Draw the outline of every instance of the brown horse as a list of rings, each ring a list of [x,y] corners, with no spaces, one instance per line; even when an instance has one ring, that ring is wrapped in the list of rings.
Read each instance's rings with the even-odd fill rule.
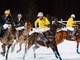
[[[77,44],[76,51],[79,55],[80,54],[79,49],[80,37],[80,29],[78,29],[76,33],[76,40]]]
[[[73,41],[71,38],[71,34],[70,36],[68,31],[61,30],[63,31],[56,32],[56,36],[55,37],[57,45],[58,44],[62,43],[64,40],[65,39],[69,41]],[[73,40],[77,42],[77,47],[76,51],[79,55],[80,54],[78,50],[79,50],[79,46],[80,38],[80,29],[76,29],[76,33],[75,34],[76,40]]]
[[[47,47],[50,47],[53,51],[55,55],[55,57],[59,59],[59,60],[63,60],[62,59],[58,51],[56,43],[55,38],[54,38],[57,27],[60,28],[64,26],[64,24],[60,23],[59,24],[59,25],[54,24],[56,25],[53,24],[51,25],[50,30],[40,33],[36,32],[32,33],[28,38],[28,50],[34,43],[36,45],[33,47],[34,57],[36,57],[35,50],[35,49],[39,48],[38,44],[39,45]],[[27,48],[25,49],[25,53],[23,57],[24,59],[27,52],[26,50]]]
[[[56,37],[55,35],[56,41],[57,45],[58,44],[63,42],[64,40],[65,39],[71,41],[71,35],[69,35],[68,31],[62,31],[64,30],[57,32],[56,33]]]
[[[28,39],[29,40],[28,45],[28,49],[34,44],[36,46],[33,47],[34,57],[36,57],[35,50],[40,47],[38,45],[44,46],[48,48],[49,47],[52,49],[57,59],[58,57],[59,60],[63,60],[62,59],[58,51],[54,37],[51,35],[50,31],[45,31],[47,32],[41,33],[35,32],[30,35]],[[25,53],[26,53],[26,52],[25,51]]]
[[[4,57],[6,53],[6,60],[8,59],[8,55],[9,49],[11,46],[14,40],[14,36],[13,32],[14,34],[14,30],[12,26],[12,25],[9,24],[8,28],[7,29],[6,33],[4,37],[0,37],[0,41],[3,43],[2,46],[3,52],[1,52],[1,53]],[[7,52],[6,49],[6,45],[7,47]]]
[[[32,27],[31,23],[27,23],[26,21],[25,25],[25,29],[23,30],[21,35],[17,37],[16,42],[12,45],[12,49],[11,52],[15,51],[14,50],[15,45],[18,43],[19,43],[19,51],[18,49],[17,53],[21,51],[22,47],[22,44],[25,43],[25,47],[26,47],[28,40],[27,40],[29,33],[32,29]]]

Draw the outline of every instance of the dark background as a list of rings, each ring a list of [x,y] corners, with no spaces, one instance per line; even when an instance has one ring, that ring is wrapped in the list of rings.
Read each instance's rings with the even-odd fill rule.
[[[62,19],[67,20],[69,18],[71,14],[75,14],[76,17],[75,20],[79,20],[80,18],[80,6],[79,8],[80,4],[78,0],[0,0],[0,15],[2,15],[6,9],[10,9],[11,11],[12,16],[15,17],[16,17],[18,13],[21,13],[24,17],[28,16],[32,19],[34,19],[30,21],[34,21],[36,18],[37,13],[40,11],[42,11],[44,14],[45,15],[49,14],[47,15],[51,16],[55,16],[59,18],[59,19],[64,18]]]

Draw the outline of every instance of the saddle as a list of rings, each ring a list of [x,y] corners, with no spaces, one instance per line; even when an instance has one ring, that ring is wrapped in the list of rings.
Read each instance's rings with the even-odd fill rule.
[[[61,28],[57,28],[56,32],[62,31],[61,30]]]
[[[73,31],[67,29],[68,33],[68,35],[70,35],[71,36],[73,32]]]

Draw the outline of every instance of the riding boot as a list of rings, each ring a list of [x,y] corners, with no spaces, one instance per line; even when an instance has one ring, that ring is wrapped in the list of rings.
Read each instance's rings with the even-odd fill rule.
[[[6,34],[6,30],[7,29],[3,30],[3,38]]]
[[[5,35],[6,30],[3,28],[1,28],[1,34],[0,32],[1,35],[0,36],[2,37],[6,36]]]
[[[76,39],[75,35],[76,31],[75,29],[72,33],[71,37],[71,41],[72,39],[73,41]]]

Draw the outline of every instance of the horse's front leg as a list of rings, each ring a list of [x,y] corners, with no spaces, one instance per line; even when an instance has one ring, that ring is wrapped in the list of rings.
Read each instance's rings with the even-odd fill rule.
[[[19,32],[17,30],[16,35],[16,39],[15,37],[16,41],[16,43],[15,41],[11,48],[11,52],[13,52],[15,48],[15,45],[19,42],[19,38],[18,34]]]
[[[58,51],[56,43],[52,44],[51,48],[53,51],[57,59],[58,57],[58,60],[62,60],[62,59]]]
[[[13,52],[15,48],[15,46],[18,42],[17,40],[13,45],[12,43],[11,52]]]
[[[79,42],[77,42],[76,52],[79,54],[80,54],[79,49]]]
[[[0,53],[4,56],[6,51],[6,44],[3,44],[2,47],[3,52]]]
[[[12,44],[11,44],[7,46],[8,48],[7,47],[6,59],[4,60],[8,60],[8,56],[9,50]]]
[[[28,49],[27,44],[26,42],[25,44],[25,51],[23,57],[23,59],[25,59],[25,55],[26,55]]]
[[[20,41],[19,43],[19,50],[16,51],[17,53],[21,51],[22,47],[22,43]]]

